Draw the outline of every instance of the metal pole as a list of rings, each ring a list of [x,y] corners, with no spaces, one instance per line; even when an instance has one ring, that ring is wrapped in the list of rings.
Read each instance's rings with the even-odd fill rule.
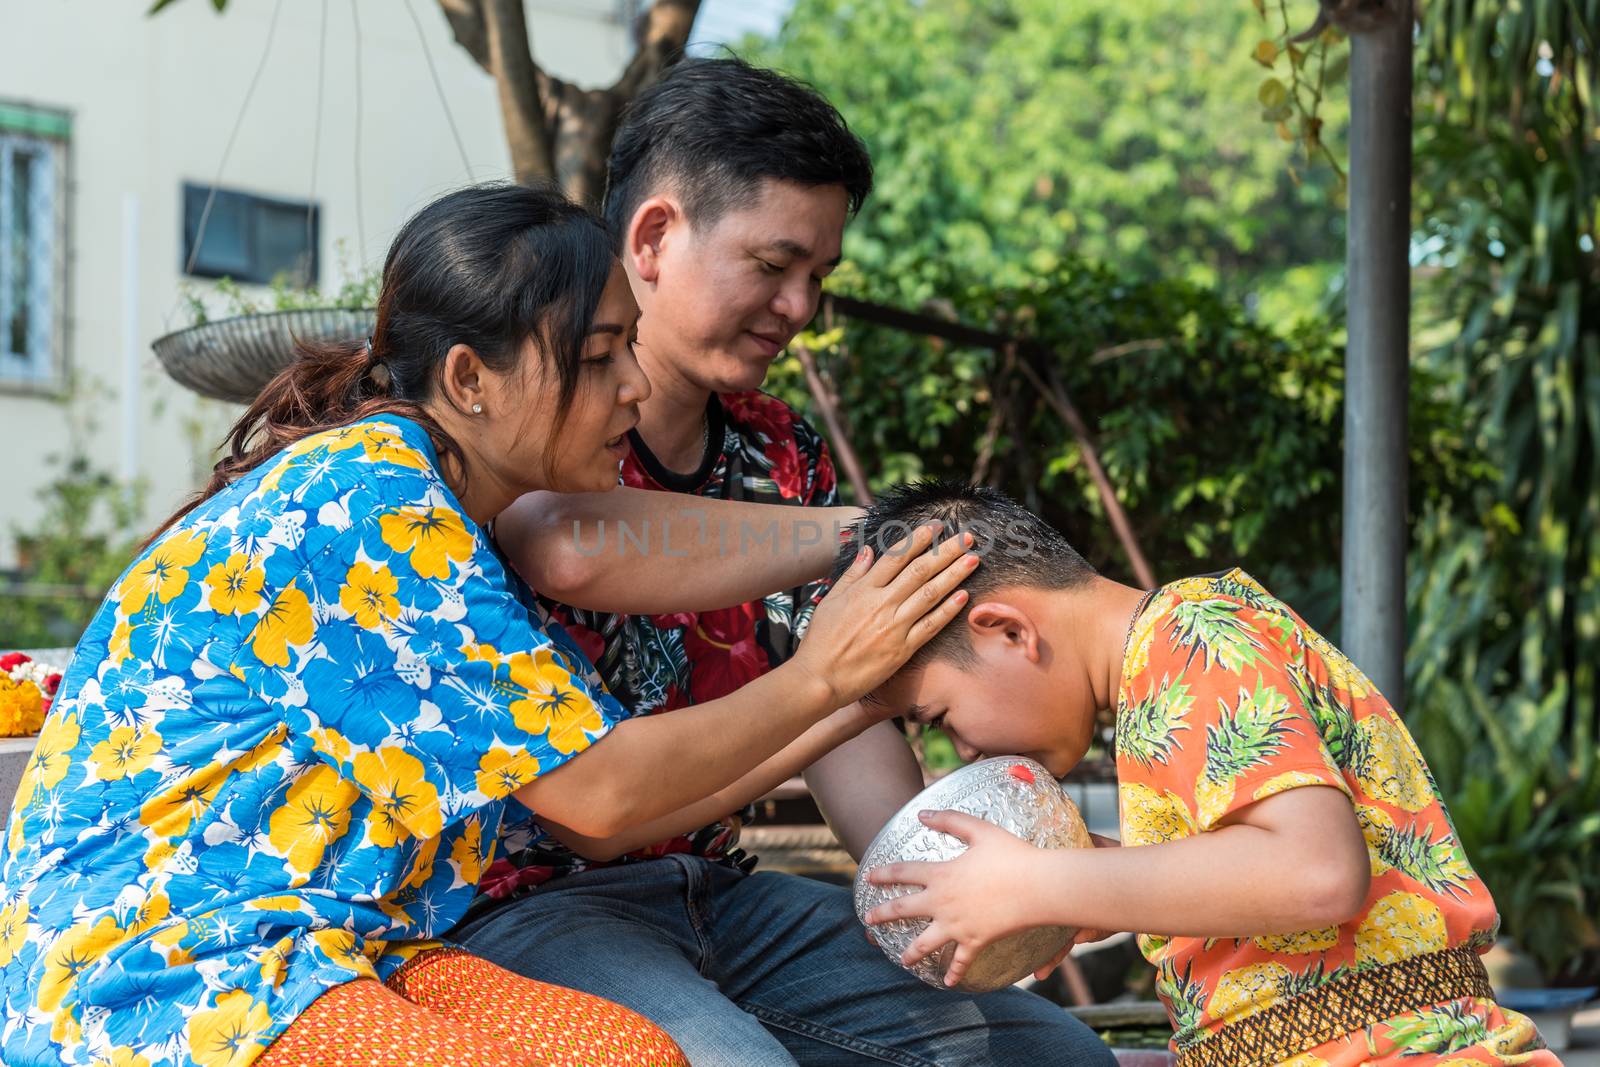
[[[125,491],[135,485],[140,475],[140,426],[145,417],[140,394],[142,349],[139,327],[140,297],[140,274],[139,193],[130,190],[124,192],[122,200],[122,363],[123,376],[121,401],[122,429],[121,479]]]
[[[1398,710],[1404,706],[1405,560],[1408,545],[1407,498],[1407,421],[1409,316],[1409,268],[1413,20],[1410,0],[1387,0],[1385,20],[1373,30],[1351,34],[1350,80],[1351,111],[1347,255],[1348,301],[1348,345],[1346,359],[1342,609],[1343,648]]]

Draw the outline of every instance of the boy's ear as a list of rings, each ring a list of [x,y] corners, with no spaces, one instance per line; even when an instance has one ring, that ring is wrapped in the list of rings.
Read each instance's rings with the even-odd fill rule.
[[[668,239],[669,233],[683,217],[681,206],[671,196],[657,195],[644,200],[636,210],[629,225],[624,248],[624,255],[642,281],[653,284],[658,280],[662,250]]]
[[[975,650],[981,651],[986,648],[992,651],[1021,653],[1032,663],[1039,662],[1039,630],[1029,615],[1019,607],[1002,601],[988,600],[973,606],[967,614],[966,621]]]

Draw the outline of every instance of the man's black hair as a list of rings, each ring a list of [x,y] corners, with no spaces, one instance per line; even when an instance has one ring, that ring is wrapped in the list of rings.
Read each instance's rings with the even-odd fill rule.
[[[604,216],[620,241],[635,210],[647,197],[668,189],[680,196],[690,223],[699,229],[714,224],[729,208],[755,198],[764,179],[786,180],[810,187],[841,185],[847,191],[850,213],[856,213],[872,188],[872,167],[867,150],[836,109],[813,88],[772,70],[755,67],[737,58],[683,59],[630,103],[622,115],[609,160]]]
[[[996,489],[951,481],[925,480],[896,486],[881,495],[841,546],[832,572],[835,580],[852,564],[863,546],[871,548],[876,559],[890,553],[918,527],[936,522],[941,524],[940,541],[966,531],[973,534],[982,562],[962,586],[971,594],[966,609],[915,654],[906,666],[911,669],[941,657],[967,667],[974,659],[965,619],[967,610],[979,600],[1002,589],[1018,587],[1065,589],[1087,583],[1097,573],[1054,527]]]

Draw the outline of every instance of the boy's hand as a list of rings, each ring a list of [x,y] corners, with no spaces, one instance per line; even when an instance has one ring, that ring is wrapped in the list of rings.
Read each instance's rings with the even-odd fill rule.
[[[1076,946],[1101,941],[1113,935],[1116,931],[1083,928],[1077,931],[1069,944],[1047,964],[1034,971],[1033,976],[1036,980],[1043,981],[1068,957]]]
[[[887,865],[869,872],[868,881],[876,885],[899,884],[921,886],[923,891],[889,900],[866,915],[868,925],[909,918],[927,918],[931,923],[900,958],[906,967],[954,942],[957,947],[944,979],[947,986],[957,985],[979,953],[991,943],[1040,923],[1030,908],[1032,884],[1036,876],[1030,869],[1042,851],[1003,829],[970,815],[953,811],[920,812],[923,824],[964,841],[969,849],[951,861],[939,863],[908,862]]]

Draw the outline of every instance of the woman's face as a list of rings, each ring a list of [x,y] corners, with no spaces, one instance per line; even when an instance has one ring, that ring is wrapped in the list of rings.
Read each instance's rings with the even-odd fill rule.
[[[622,267],[615,264],[583,344],[576,388],[559,427],[555,409],[560,389],[558,373],[532,338],[516,371],[489,385],[485,406],[499,416],[483,423],[479,451],[485,463],[498,468],[496,480],[516,494],[541,489],[568,492],[606,491],[617,486],[619,466],[628,451],[626,435],[639,421],[639,404],[650,395],[650,386],[633,353],[639,313]]]

